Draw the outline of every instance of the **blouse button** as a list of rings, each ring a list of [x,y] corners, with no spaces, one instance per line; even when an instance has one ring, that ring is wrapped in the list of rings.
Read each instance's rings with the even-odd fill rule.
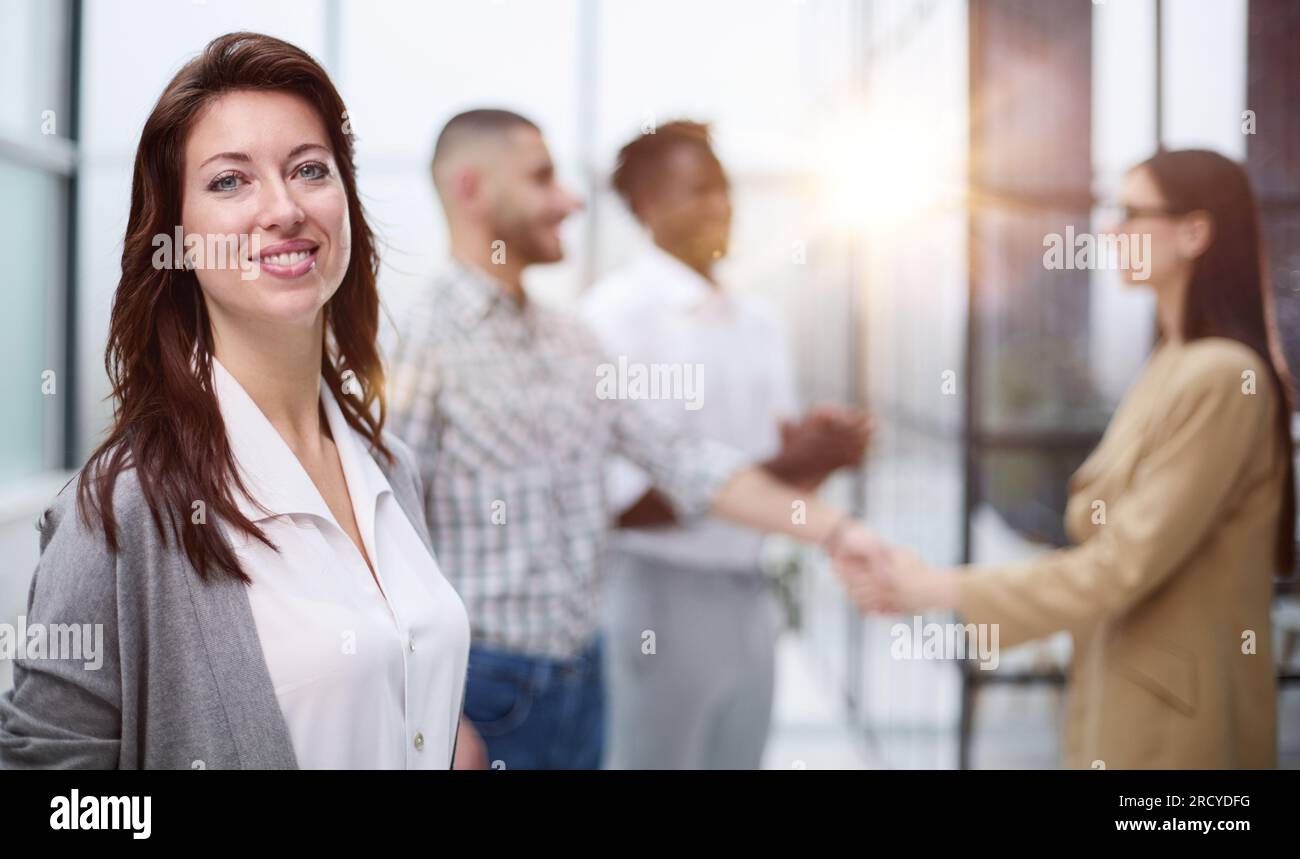
[[[422,732],[417,732],[414,737],[414,747],[418,750],[422,750],[424,744],[424,740]]]
[[[408,647],[411,652],[414,652],[416,648],[415,647],[414,635],[412,634],[408,636]]]

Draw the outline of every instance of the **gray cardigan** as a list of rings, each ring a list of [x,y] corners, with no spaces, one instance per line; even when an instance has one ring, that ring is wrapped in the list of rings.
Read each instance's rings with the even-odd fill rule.
[[[13,689],[0,696],[0,768],[296,768],[297,762],[259,642],[245,584],[228,577],[203,582],[173,540],[164,546],[153,524],[134,469],[120,474],[113,497],[118,526],[119,553],[109,552],[100,529],[88,529],[76,511],[76,479],[62,490],[40,525],[40,559],[29,590],[27,624],[103,624],[103,663],[96,671],[77,659],[16,660]],[[404,511],[432,552],[422,510],[423,491],[410,449],[387,433],[383,440],[398,460],[393,466],[375,455]]]

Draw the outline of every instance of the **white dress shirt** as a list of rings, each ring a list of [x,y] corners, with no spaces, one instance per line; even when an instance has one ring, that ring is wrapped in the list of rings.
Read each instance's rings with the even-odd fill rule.
[[[249,596],[258,634],[299,765],[303,768],[442,769],[449,768],[463,700],[470,632],[464,606],[401,508],[388,481],[368,451],[368,441],[349,426],[323,379],[320,395],[347,484],[356,523],[383,590],[293,452],[237,380],[213,358],[214,385],[231,448],[250,493],[275,515],[270,515],[236,492],[241,509],[279,549],[279,553],[222,523],[245,573],[252,579]]]
[[[717,288],[696,271],[654,245],[634,263],[603,278],[582,297],[581,309],[612,359],[625,355],[629,364],[695,364],[702,369],[700,408],[689,410],[681,400],[664,399],[647,401],[659,416],[692,437],[721,442],[744,453],[755,464],[770,458],[780,449],[779,421],[796,417],[797,406],[786,334],[773,308],[758,296]],[[695,523],[666,528],[617,531],[613,544],[627,552],[680,565],[731,571],[755,568],[762,539],[762,533],[709,516]],[[607,483],[611,506],[621,511],[635,503],[652,484],[645,472],[621,458],[610,469]]]

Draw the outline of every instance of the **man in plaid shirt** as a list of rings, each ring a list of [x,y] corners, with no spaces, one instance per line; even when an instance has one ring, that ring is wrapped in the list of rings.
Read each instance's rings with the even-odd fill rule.
[[[528,300],[521,284],[524,267],[562,258],[559,224],[582,204],[557,182],[552,162],[537,125],[507,110],[474,110],[454,117],[438,137],[431,171],[451,229],[452,263],[402,320],[389,374],[392,429],[416,451],[424,483],[426,514],[440,565],[463,597],[473,630],[464,715],[457,764],[517,768],[597,768],[603,751],[605,702],[598,606],[603,547],[612,516],[605,497],[605,470],[611,455],[620,454],[646,470],[681,520],[713,513],[744,524],[821,544],[838,557],[881,561],[881,547],[869,530],[813,497],[804,497],[725,446],[673,433],[636,399],[599,395],[597,380],[611,365],[594,337],[577,318]]]

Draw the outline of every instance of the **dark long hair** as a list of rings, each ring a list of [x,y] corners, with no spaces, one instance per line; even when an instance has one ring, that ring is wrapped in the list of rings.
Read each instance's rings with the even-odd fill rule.
[[[243,490],[212,384],[212,332],[199,284],[193,271],[153,266],[154,236],[172,234],[181,217],[182,153],[189,131],[202,110],[222,94],[243,90],[282,91],[301,96],[317,110],[330,139],[347,200],[351,226],[351,256],[343,281],[325,308],[322,372],[349,425],[364,435],[390,463],[394,458],[380,440],[385,414],[383,370],[376,343],[380,313],[376,277],[379,260],[356,188],[353,141],[342,100],[321,66],[301,49],[279,39],[241,31],[218,37],[178,72],[164,90],[144,126],[135,159],[130,208],[121,263],[122,273],[113,301],[105,365],[112,386],[114,421],[111,432],[86,463],[78,491],[78,509],[85,522],[100,521],[110,549],[117,552],[117,526],[112,503],[115,482],[124,469],[134,467],[154,525],[165,542],[173,536],[199,575],[205,578],[215,573],[249,581],[218,527],[192,523],[192,505],[202,500],[207,510],[274,548],[266,536],[237,506],[234,492]],[[343,395],[344,376],[350,370],[361,389],[359,398]]]
[[[1285,450],[1286,476],[1276,556],[1280,575],[1290,575],[1295,562],[1296,510],[1291,415],[1296,407],[1295,390],[1278,334],[1259,221],[1259,212],[1247,173],[1240,165],[1215,152],[1204,150],[1161,151],[1140,165],[1150,171],[1171,210],[1182,213],[1203,210],[1213,218],[1213,239],[1207,250],[1195,261],[1186,300],[1181,335],[1185,341],[1206,337],[1222,337],[1235,340],[1253,349],[1266,363],[1279,400],[1277,428]]]

